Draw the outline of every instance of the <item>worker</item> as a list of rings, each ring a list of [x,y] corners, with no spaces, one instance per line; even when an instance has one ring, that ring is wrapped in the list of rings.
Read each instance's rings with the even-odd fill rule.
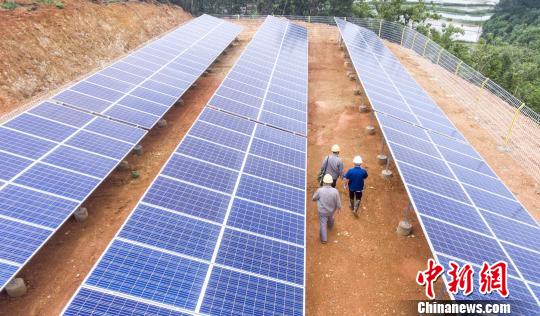
[[[358,217],[358,211],[360,206],[360,202],[362,197],[362,193],[364,188],[364,181],[368,176],[367,171],[360,165],[364,162],[361,156],[355,156],[353,160],[354,167],[348,170],[344,177],[345,181],[344,188],[348,187],[349,193],[349,206],[354,215]]]
[[[334,224],[334,214],[341,209],[341,199],[338,190],[330,186],[334,181],[332,175],[326,174],[323,178],[323,186],[317,189],[313,196],[313,201],[317,201],[319,218],[320,224],[320,239],[323,244],[327,243],[327,227],[331,229]]]
[[[339,145],[336,144],[331,147],[332,154],[327,156],[323,161],[320,170],[320,175],[324,175],[329,174],[331,175],[333,180],[332,183],[332,187],[335,188],[337,181],[339,177],[343,177],[344,171],[344,167],[343,162],[339,156],[340,149]],[[319,185],[323,185],[320,182]]]

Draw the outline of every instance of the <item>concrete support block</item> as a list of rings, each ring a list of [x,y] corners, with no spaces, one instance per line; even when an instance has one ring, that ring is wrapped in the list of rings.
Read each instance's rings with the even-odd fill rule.
[[[397,234],[403,236],[409,236],[412,230],[412,226],[407,220],[403,220],[401,221],[400,221],[396,230]]]
[[[367,105],[363,104],[362,103],[359,107],[359,112],[362,113],[368,113],[369,111],[369,107]]]
[[[129,162],[125,160],[120,162],[117,168],[117,170],[121,171],[125,171],[129,170]]]
[[[168,124],[166,120],[164,119],[160,119],[157,123],[158,128],[163,128],[167,127]]]
[[[361,89],[357,88],[355,89],[354,90],[354,94],[357,95],[361,95],[362,93]]]
[[[133,153],[138,156],[141,156],[143,153],[143,149],[142,145],[136,145],[133,150]]]
[[[349,61],[345,61],[344,63],[344,67],[349,68],[353,67],[352,66],[351,62]]]
[[[5,287],[6,293],[7,291],[8,296],[13,298],[20,297],[26,294],[27,292],[27,288],[26,286],[23,278],[15,278],[9,282]]]
[[[375,127],[371,125],[369,125],[366,127],[366,131],[368,135],[374,135],[375,133]]]
[[[208,71],[204,71],[202,75],[202,77],[207,77],[209,73]]]
[[[501,146],[497,146],[497,150],[500,152],[507,153],[505,152],[510,152],[511,150],[508,146],[500,145]]]
[[[184,104],[184,100],[183,99],[179,99],[175,104],[176,106],[180,106]]]
[[[383,178],[388,180],[388,179],[392,178],[393,173],[392,172],[391,170],[387,169],[386,169],[381,172],[381,175]]]
[[[377,154],[377,161],[379,165],[386,165],[388,160],[388,157],[387,156],[383,154],[379,154],[378,156]]]
[[[196,82],[192,84],[190,88],[194,88],[193,89],[198,87],[198,83]]]
[[[86,208],[84,207],[80,207],[75,211],[74,211],[73,215],[77,222],[81,222],[85,221],[88,217],[88,212]]]
[[[134,180],[135,179],[140,177],[140,172],[136,170],[134,170],[131,172],[131,176]]]

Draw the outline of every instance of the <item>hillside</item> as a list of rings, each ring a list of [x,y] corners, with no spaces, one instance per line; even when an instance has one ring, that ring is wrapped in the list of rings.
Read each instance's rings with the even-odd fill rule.
[[[31,3],[11,10],[0,10],[0,29],[4,30],[0,35],[0,109],[0,113],[5,113],[31,101],[35,97],[50,93],[55,89],[115,59],[153,37],[166,31],[191,17],[180,8],[175,6],[159,5],[140,2],[119,3],[107,5],[101,5],[88,1],[63,0],[64,8],[60,9],[53,5],[36,4],[31,1],[20,1],[20,4]]]

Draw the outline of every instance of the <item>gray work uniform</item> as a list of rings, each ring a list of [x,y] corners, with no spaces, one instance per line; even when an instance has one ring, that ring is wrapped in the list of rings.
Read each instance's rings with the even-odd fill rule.
[[[339,177],[343,177],[344,173],[344,166],[343,162],[339,156],[335,154],[332,154],[326,157],[325,157],[322,163],[320,171],[324,171],[326,166],[326,174],[330,174],[332,176],[333,180],[337,180]]]
[[[340,196],[338,190],[328,185],[324,185],[323,187],[317,189],[313,196],[313,201],[317,201],[319,215],[320,225],[320,235],[321,241],[327,242],[327,227],[331,229],[334,224],[334,220],[333,216],[336,210],[341,208],[341,201]]]

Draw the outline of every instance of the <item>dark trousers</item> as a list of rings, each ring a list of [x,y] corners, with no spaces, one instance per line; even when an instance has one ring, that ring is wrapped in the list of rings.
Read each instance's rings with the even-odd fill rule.
[[[335,188],[336,187],[337,179],[333,179],[332,187]]]
[[[359,192],[349,191],[349,197],[351,200],[355,198],[356,196],[356,201],[360,201],[362,197],[362,192]]]

